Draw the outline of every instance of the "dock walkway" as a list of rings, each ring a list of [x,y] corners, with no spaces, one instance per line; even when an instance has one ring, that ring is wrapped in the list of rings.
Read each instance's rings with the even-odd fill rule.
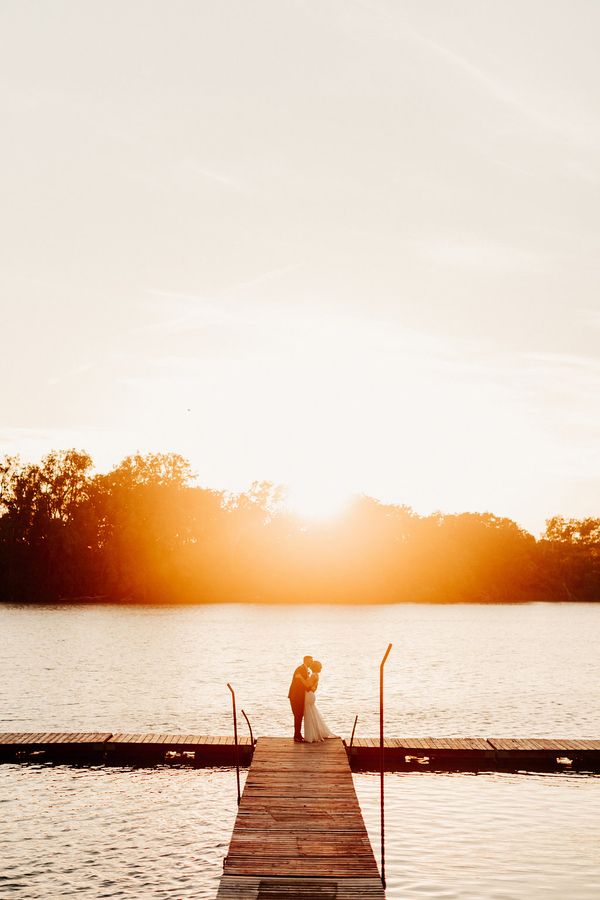
[[[385,898],[384,892],[355,791],[346,751],[340,738],[317,744],[295,744],[291,739],[264,737],[258,740],[244,789],[218,893],[218,900],[283,900],[287,898],[317,898],[321,900],[355,898]]]

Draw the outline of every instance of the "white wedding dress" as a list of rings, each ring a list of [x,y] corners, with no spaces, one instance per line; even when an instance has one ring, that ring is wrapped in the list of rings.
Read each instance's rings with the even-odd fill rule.
[[[314,690],[307,691],[305,696],[304,717],[304,738],[306,742],[315,742],[336,737],[329,729],[324,720],[316,705],[316,698],[315,693],[318,682]]]

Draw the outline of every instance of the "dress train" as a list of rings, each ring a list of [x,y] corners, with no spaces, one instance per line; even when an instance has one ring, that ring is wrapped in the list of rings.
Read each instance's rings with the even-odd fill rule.
[[[316,705],[316,697],[314,691],[307,691],[305,698],[304,717],[304,738],[306,742],[317,742],[336,737],[326,724]]]

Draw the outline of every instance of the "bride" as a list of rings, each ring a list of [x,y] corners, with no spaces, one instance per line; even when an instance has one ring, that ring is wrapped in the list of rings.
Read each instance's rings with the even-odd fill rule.
[[[313,660],[312,672],[308,679],[302,679],[306,689],[304,712],[304,740],[307,742],[315,742],[336,737],[327,726],[323,718],[316,705],[316,699],[315,695],[319,682],[319,674],[322,669],[322,665],[318,660]]]

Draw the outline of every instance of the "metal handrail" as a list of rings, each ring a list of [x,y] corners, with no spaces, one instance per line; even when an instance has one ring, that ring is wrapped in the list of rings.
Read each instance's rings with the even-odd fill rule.
[[[352,730],[349,748],[349,752],[353,751],[352,750],[355,732],[358,719],[358,715],[356,715],[355,718]]]
[[[241,800],[240,779],[239,752],[237,725],[236,705],[235,692],[230,683],[227,683],[227,686],[230,691],[232,696],[233,717],[234,731],[235,753],[237,788],[237,802],[239,806]]]
[[[253,733],[251,724],[243,708],[241,711],[248,725],[249,730],[250,734],[251,744],[253,748],[255,746],[255,742],[253,737]]]
[[[380,804],[381,826],[381,879],[383,887],[386,888],[385,869],[385,841],[384,818],[384,771],[385,757],[384,734],[384,667],[393,645],[390,642],[380,664]]]

